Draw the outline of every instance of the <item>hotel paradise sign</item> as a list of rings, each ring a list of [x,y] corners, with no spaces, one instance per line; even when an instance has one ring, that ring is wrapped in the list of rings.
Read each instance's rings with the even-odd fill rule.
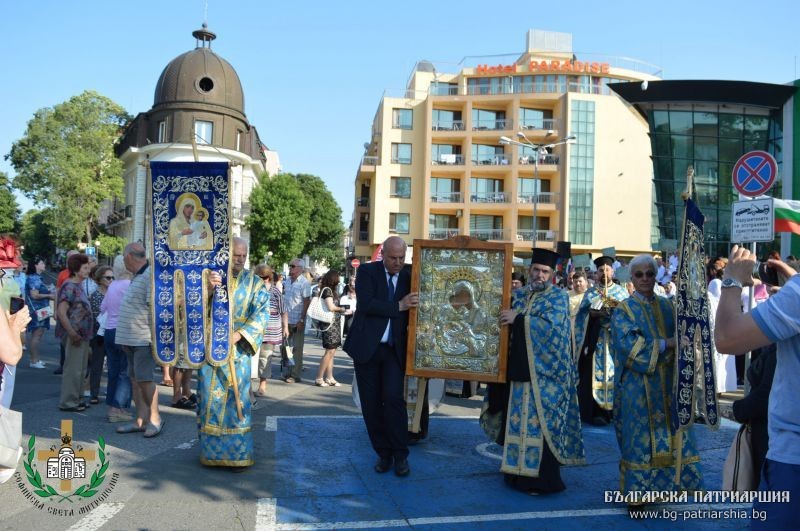
[[[533,60],[528,63],[528,70],[531,72],[554,73],[578,73],[609,74],[610,63],[587,62],[575,61],[544,60],[539,61]],[[479,75],[492,75],[518,72],[518,65],[514,64],[510,65],[491,65],[483,64],[476,67],[476,73]]]

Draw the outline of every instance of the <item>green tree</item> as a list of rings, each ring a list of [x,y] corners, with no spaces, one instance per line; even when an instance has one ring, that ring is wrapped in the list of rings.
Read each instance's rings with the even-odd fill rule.
[[[56,252],[55,240],[52,228],[52,210],[29,210],[22,215],[21,222],[20,238],[24,247],[23,257],[27,260],[30,260],[37,256],[47,259],[53,256]]]
[[[344,265],[343,237],[345,230],[341,219],[342,215],[341,209],[322,179],[318,176],[306,174],[298,174],[293,176],[312,206],[311,221],[306,243],[302,252],[317,261],[324,261],[330,269],[342,270]]]
[[[122,253],[123,248],[126,244],[126,240],[122,237],[110,235],[104,233],[100,233],[95,237],[95,241],[99,242],[97,250],[99,256],[104,257],[110,257],[112,258]]]
[[[14,233],[18,232],[18,220],[20,212],[16,199],[12,191],[8,177],[6,173],[0,171],[0,233]]]
[[[39,109],[28,123],[25,135],[14,143],[8,156],[17,173],[13,185],[39,205],[53,207],[52,223],[57,219],[56,244],[71,249],[78,240],[90,241],[102,202],[121,195],[123,186],[121,161],[115,156],[114,147],[130,117],[123,108],[111,100],[93,91],[87,91],[53,107]]]
[[[249,199],[252,210],[246,220],[246,225],[251,235],[251,261],[258,262],[271,251],[273,264],[282,264],[301,254],[307,241],[312,207],[294,177],[288,174],[279,174],[273,177],[263,174],[259,183],[252,191]]]

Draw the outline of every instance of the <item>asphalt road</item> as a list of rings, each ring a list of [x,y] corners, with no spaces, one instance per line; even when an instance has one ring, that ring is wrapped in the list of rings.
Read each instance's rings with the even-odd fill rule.
[[[43,501],[33,493],[27,500],[22,489],[34,490],[21,466],[18,476],[0,486],[0,529],[329,529],[333,528],[496,529],[673,529],[676,520],[691,528],[735,529],[749,527],[749,506],[722,503],[656,506],[658,513],[641,520],[631,520],[624,505],[604,502],[604,492],[618,488],[618,449],[612,428],[584,427],[588,465],[562,469],[567,491],[555,495],[534,497],[506,488],[499,470],[500,448],[489,442],[477,424],[482,396],[465,399],[447,396],[431,420],[429,439],[411,449],[411,475],[405,479],[372,471],[374,461],[361,418],[351,399],[352,365],[345,353],[337,352],[335,376],[343,385],[337,388],[315,388],[313,380],[322,350],[318,340],[308,336],[304,382],[289,385],[276,378],[269,382],[267,396],[252,415],[257,464],[241,475],[199,465],[195,412],[170,408],[171,389],[159,387],[165,429],[160,436],[146,440],[138,434],[118,435],[106,420],[106,408],[101,404],[80,413],[62,413],[57,408],[61,376],[52,375],[59,353],[51,332],[45,336],[47,370],[28,369],[26,357],[18,373],[13,408],[24,413],[24,441],[34,434],[36,451],[58,447],[61,420],[73,419],[75,446],[96,452],[99,436],[105,440],[108,469],[95,497],[55,501],[55,496]],[[727,421],[716,433],[701,427],[697,431],[707,489],[719,489],[721,467],[736,428]],[[97,469],[97,460],[86,464],[89,473]],[[39,461],[37,467],[44,474],[46,463]]]

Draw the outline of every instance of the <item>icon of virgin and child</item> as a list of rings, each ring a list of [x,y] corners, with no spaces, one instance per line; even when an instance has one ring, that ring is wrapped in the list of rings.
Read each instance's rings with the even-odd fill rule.
[[[179,196],[175,203],[176,213],[169,223],[169,247],[173,250],[213,250],[213,232],[208,222],[209,216],[208,212],[202,205],[200,198],[195,193],[187,192]]]

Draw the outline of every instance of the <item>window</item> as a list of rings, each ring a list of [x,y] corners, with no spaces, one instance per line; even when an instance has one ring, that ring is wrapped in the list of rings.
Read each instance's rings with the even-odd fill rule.
[[[398,129],[404,129],[408,130],[412,129],[413,123],[413,114],[411,109],[398,109],[396,108],[392,110],[392,127]]]
[[[238,151],[241,151],[241,148],[243,133],[241,130],[237,130],[236,135],[236,148],[234,148]]]
[[[479,144],[472,144],[472,160],[473,164],[500,164],[504,159],[504,149],[502,145],[498,146]]]
[[[406,198],[410,198],[411,192],[411,179],[408,177],[392,177],[391,182],[390,197]]]
[[[208,121],[204,121],[196,120],[194,126],[195,139],[198,144],[211,144],[213,139],[213,122]]]
[[[521,129],[554,129],[554,123],[552,117],[552,110],[543,110],[528,108],[520,108],[519,112],[520,126]]]
[[[462,111],[440,110],[435,108],[432,112],[432,126],[433,130],[463,130]]]
[[[471,201],[476,202],[505,202],[505,196],[503,189],[504,184],[502,179],[476,178],[471,178]]]
[[[407,164],[411,164],[412,158],[412,145],[407,143],[392,143],[391,147],[391,151],[392,163]]]
[[[472,130],[502,130],[510,128],[510,123],[507,124],[505,113],[504,111],[499,111],[480,109],[472,109]]]
[[[594,133],[595,111],[595,103],[591,101],[580,100],[574,99],[571,103],[571,116],[570,131],[584,131],[578,134],[578,142],[570,152],[569,191],[569,240],[574,244],[588,245],[592,244],[593,218],[594,166],[594,155],[595,137]]]
[[[456,84],[440,82],[433,82],[430,86],[430,95],[458,95],[458,85]]]
[[[460,179],[442,178],[435,178],[431,178],[430,187],[430,196],[432,202],[459,203],[461,202],[460,184]]]
[[[167,124],[166,120],[164,120],[159,122],[158,126],[158,130],[157,143],[167,143]]]
[[[407,234],[409,233],[409,223],[410,215],[407,213],[390,213],[389,226],[389,231],[394,233]]]

